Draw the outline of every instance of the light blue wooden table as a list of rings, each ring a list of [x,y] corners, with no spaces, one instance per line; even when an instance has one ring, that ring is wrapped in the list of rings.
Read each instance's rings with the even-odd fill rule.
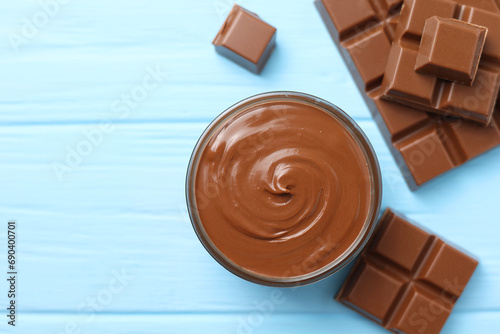
[[[182,1],[60,0],[59,6],[40,7],[51,1],[3,0],[0,6],[0,205],[0,281],[0,333],[216,333],[381,333],[385,331],[331,299],[345,273],[297,290],[279,290],[251,284],[228,273],[205,252],[190,226],[184,199],[184,176],[191,151],[199,135],[213,118],[233,103],[256,93],[275,90],[296,90],[320,96],[340,106],[358,122],[373,143],[383,169],[384,191],[383,202],[478,256],[481,263],[442,333],[498,333],[500,317],[500,172],[500,150],[494,150],[414,192],[410,192],[311,1],[245,0],[239,2],[278,28],[278,46],[261,76],[253,75],[214,53],[211,43],[230,7],[229,0]],[[16,329],[6,325],[7,285],[4,277],[7,267],[6,229],[8,219],[18,220],[18,315]]]

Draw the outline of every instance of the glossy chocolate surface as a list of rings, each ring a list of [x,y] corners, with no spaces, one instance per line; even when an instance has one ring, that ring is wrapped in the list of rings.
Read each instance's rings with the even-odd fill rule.
[[[321,107],[319,100],[310,102],[293,93],[271,95],[263,100],[255,97],[243,107],[231,108],[222,115],[207,129],[194,153],[188,178],[188,197],[191,204],[190,212],[199,237],[212,255],[227,268],[244,278],[264,284],[271,282],[298,282],[316,279],[330,270],[337,270],[358,253],[372,232],[380,203],[381,192],[378,165],[371,148],[357,126],[339,110],[330,111]]]
[[[485,41],[487,32],[487,28],[463,22],[458,20],[442,18],[435,16],[428,19],[425,24],[416,62],[415,69],[418,73],[430,75],[446,80],[453,81],[470,86],[473,82],[477,72]]]
[[[384,1],[373,3],[382,4],[376,8],[369,0],[357,0],[357,7],[346,7],[345,0],[317,0],[315,3],[333,39],[346,63],[372,114],[409,186],[413,190],[451,169],[462,164],[500,144],[500,112],[495,112],[491,123],[487,128],[467,122],[420,111],[414,108],[382,99],[383,92],[381,85],[384,73],[399,17],[399,12],[402,1],[388,3]],[[470,1],[462,0],[461,3],[474,3],[484,9],[499,13],[500,7],[495,0]],[[468,87],[463,85],[454,85],[454,94],[461,97],[461,87]],[[343,15],[342,25],[331,17]],[[373,13],[377,13],[376,19],[373,19]]]
[[[275,46],[276,34],[276,28],[261,20],[259,16],[235,4],[234,6],[214,40],[213,43],[217,52],[254,73],[260,73],[271,54]]]
[[[373,237],[361,255],[337,296],[337,300],[393,332],[411,334],[438,334],[444,325],[456,301],[461,295],[478,264],[475,259],[426,231],[414,225],[388,208],[382,217]]]
[[[497,10],[493,12],[446,0],[406,0],[402,10],[397,32],[390,51],[383,81],[384,98],[393,101],[421,110],[444,115],[458,117],[487,126],[491,122],[500,87],[500,16]],[[470,87],[415,72],[420,43],[426,21],[433,16],[456,19],[488,28],[488,32],[475,82]],[[469,54],[472,50],[463,49],[462,54]],[[468,44],[459,42],[464,47]],[[453,44],[455,41],[447,41]]]

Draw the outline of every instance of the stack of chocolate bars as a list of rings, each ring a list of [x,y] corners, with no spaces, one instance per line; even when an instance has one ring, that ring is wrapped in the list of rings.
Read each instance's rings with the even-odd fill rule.
[[[500,105],[499,101],[500,73],[500,0],[316,0],[316,5],[330,33],[352,74],[411,189],[415,189],[449,170],[462,164],[500,144]]]

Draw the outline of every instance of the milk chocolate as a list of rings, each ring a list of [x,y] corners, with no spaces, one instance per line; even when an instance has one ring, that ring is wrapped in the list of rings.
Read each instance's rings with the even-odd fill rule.
[[[381,195],[380,172],[373,150],[359,128],[342,112],[319,99],[302,94],[286,92],[265,94],[250,98],[225,112],[206,130],[193,154],[188,174],[188,201],[193,225],[200,239],[212,256],[229,270],[241,277],[260,284],[281,286],[300,285],[320,279],[338,270],[358,254],[371,236],[378,215]]]
[[[384,98],[393,101],[428,112],[458,117],[487,126],[491,122],[500,86],[500,17],[498,10],[491,12],[448,0],[406,0],[402,10],[397,32],[390,51],[383,81],[384,93]],[[423,75],[414,71],[417,60],[419,45],[423,33],[426,20],[434,16],[456,19],[489,28],[476,79],[471,87],[440,79],[434,76]],[[463,43],[461,39],[457,41],[446,41],[450,44],[459,43],[464,49],[460,53],[467,56],[472,50],[465,48],[469,43]],[[460,60],[461,56],[454,54],[456,61]]]
[[[438,334],[444,325],[456,301],[460,297],[478,264],[477,260],[449,244],[438,237],[411,223],[405,218],[389,209],[387,209],[381,219],[374,235],[358,260],[336,297],[338,301],[358,312],[394,333],[419,334]]]
[[[418,73],[432,75],[445,80],[453,81],[471,86],[475,78],[485,42],[487,32],[487,28],[463,22],[458,20],[442,18],[435,16],[428,19],[425,24],[416,62],[415,69]]]
[[[379,1],[357,0],[353,2],[342,0],[316,0],[315,4],[356,83],[389,147],[409,186],[413,190],[451,169],[462,164],[500,144],[500,112],[495,112],[492,123],[486,128],[472,123],[424,112],[414,108],[382,99],[383,91],[381,87],[392,41],[394,37],[402,1]],[[474,3],[481,8],[499,13],[500,8],[494,0],[483,0]],[[472,1],[461,0],[461,3],[472,3]],[[456,89],[458,95],[460,90]]]
[[[276,35],[277,29],[263,21],[259,16],[235,4],[213,42],[216,52],[228,58],[247,69],[255,73],[260,73],[275,47]]]

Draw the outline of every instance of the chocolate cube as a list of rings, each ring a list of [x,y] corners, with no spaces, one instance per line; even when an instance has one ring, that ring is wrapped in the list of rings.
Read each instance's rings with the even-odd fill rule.
[[[277,29],[261,20],[259,16],[235,4],[230,13],[214,40],[213,43],[217,52],[245,68],[255,73],[260,73],[271,54],[275,46],[276,35]]]

